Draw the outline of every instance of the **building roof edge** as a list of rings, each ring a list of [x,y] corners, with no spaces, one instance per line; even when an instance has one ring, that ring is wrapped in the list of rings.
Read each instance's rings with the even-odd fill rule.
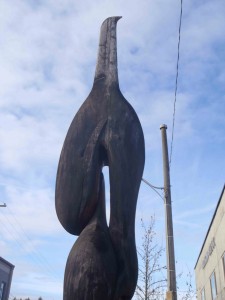
[[[14,269],[15,266],[0,256],[0,261],[1,261],[9,266]]]
[[[194,269],[196,269],[197,264],[201,255],[203,249],[207,238],[211,227],[214,219],[215,217],[219,206],[223,195],[225,191],[225,183],[224,185],[218,201],[217,205],[212,218],[208,229],[204,240],[199,254],[195,265]]]

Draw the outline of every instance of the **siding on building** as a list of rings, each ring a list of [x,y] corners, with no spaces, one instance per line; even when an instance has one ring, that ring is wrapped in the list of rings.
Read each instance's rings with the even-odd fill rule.
[[[202,299],[201,294],[204,288],[205,294],[205,300],[225,300],[225,275],[223,261],[223,256],[225,253],[225,185],[224,187],[219,200],[211,222],[204,241],[198,258],[196,264],[195,271],[197,294],[198,299]],[[213,299],[210,277],[213,283],[213,273],[215,274],[216,284],[216,290],[217,296]]]
[[[1,257],[0,258],[0,300],[8,300],[10,291],[11,284],[13,271],[14,270],[14,266],[10,263]]]

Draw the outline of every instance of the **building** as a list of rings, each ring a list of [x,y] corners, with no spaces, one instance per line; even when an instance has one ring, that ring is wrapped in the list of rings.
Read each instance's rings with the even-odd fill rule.
[[[11,284],[13,271],[14,270],[14,266],[10,263],[1,257],[0,258],[0,300],[8,300],[10,291]]]
[[[225,186],[224,186],[216,208],[209,227],[204,241],[199,255],[195,267],[195,272],[197,292],[197,298],[201,300],[225,300]]]

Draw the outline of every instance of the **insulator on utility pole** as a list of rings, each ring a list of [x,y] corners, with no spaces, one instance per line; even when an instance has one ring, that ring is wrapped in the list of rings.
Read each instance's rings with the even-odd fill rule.
[[[169,160],[168,153],[167,136],[166,132],[167,126],[164,124],[160,126],[162,137],[162,146],[163,162],[164,184],[164,200],[165,212],[166,234],[166,243],[167,265],[167,287],[166,300],[177,300],[176,276],[175,263],[174,241],[173,234],[173,230],[172,207],[171,200],[170,179]]]

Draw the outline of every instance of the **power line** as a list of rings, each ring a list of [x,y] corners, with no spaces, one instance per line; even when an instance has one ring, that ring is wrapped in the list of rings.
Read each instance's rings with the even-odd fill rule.
[[[170,156],[169,165],[171,165],[172,155],[173,146],[174,134],[175,119],[176,109],[177,94],[178,82],[179,70],[179,66],[180,48],[181,31],[182,17],[182,12],[183,0],[181,0],[180,20],[179,25],[179,30],[178,47],[177,61],[176,70],[176,74],[175,91],[175,95],[173,111],[173,116],[172,133],[171,143]]]
[[[146,183],[148,185],[154,189],[158,189],[162,190],[165,188],[161,187],[157,187],[153,185],[143,178],[142,177],[142,181]]]
[[[162,195],[156,190],[159,189],[163,190],[165,188],[161,187],[157,187],[153,185],[143,178],[142,177],[142,181],[155,191],[155,194],[156,192],[163,201],[164,201],[164,199]]]
[[[41,263],[42,263],[48,267],[48,269],[52,274],[56,274],[57,272],[57,270],[52,267],[47,260],[42,254],[40,251],[34,249],[36,248],[34,246],[33,251],[36,256],[37,256]],[[25,236],[24,240],[25,242],[27,238],[27,240],[31,245],[35,246],[34,242],[33,244],[33,239],[30,238],[25,231],[22,226],[9,207],[7,207],[8,210],[13,218],[17,224],[17,228],[21,228],[20,229],[23,235],[24,238]]]
[[[4,223],[1,219],[0,221],[2,228],[6,228],[5,229],[9,234],[13,241],[16,242],[20,249],[23,250],[24,254],[31,259],[31,261],[35,263],[37,268],[37,265],[46,273],[52,277],[50,278],[54,277],[54,281],[58,281],[58,279],[55,274],[55,271],[49,267],[49,264],[40,260],[40,254],[36,253],[38,252],[33,249],[29,254],[29,249],[27,249],[26,245],[27,241],[26,240],[23,235],[22,236],[18,230],[18,225],[17,228],[16,228],[6,215],[1,212],[0,214],[8,221]],[[13,230],[13,231],[10,230],[8,225],[10,225]],[[29,241],[28,242],[29,242],[28,246],[30,244],[35,245]]]

